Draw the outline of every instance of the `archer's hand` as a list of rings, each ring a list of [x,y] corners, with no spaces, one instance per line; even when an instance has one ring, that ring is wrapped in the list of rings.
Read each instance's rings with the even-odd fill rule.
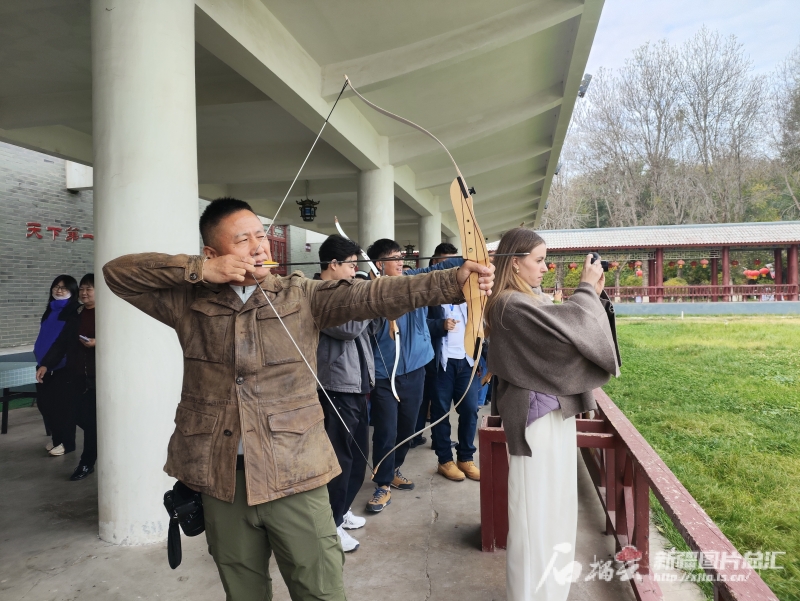
[[[48,371],[46,366],[40,366],[37,370],[35,375],[37,383],[43,383],[43,378],[44,376],[47,372]]]
[[[255,261],[252,257],[243,258],[233,255],[226,255],[209,259],[203,263],[203,280],[207,282],[219,284],[235,282],[244,282],[248,274],[254,274],[257,268],[254,267]]]
[[[585,260],[580,281],[588,283],[592,285],[598,295],[604,290],[605,275],[600,261],[599,260],[594,263],[591,263],[593,256],[592,254],[588,254]]]
[[[487,266],[482,265],[472,261],[466,260],[458,270],[457,275],[458,284],[463,287],[472,273],[477,273],[479,286],[480,290],[486,295],[490,295],[494,280],[495,266],[491,264]]]

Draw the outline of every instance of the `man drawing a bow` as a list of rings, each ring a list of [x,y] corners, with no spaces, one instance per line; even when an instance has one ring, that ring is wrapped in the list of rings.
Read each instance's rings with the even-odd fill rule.
[[[269,259],[263,224],[246,202],[226,197],[210,203],[200,220],[204,256],[149,253],[119,257],[102,268],[107,284],[115,294],[175,330],[184,354],[183,388],[175,419],[176,427],[169,444],[165,472],[203,494],[207,540],[229,600],[242,601],[272,598],[268,562],[273,552],[292,599],[345,600],[342,576],[343,557],[325,485],[341,472],[323,426],[323,412],[316,392],[316,350],[320,330],[350,321],[383,317],[394,319],[421,306],[464,302],[462,287],[473,272],[478,274],[481,291],[490,293],[494,268],[467,261],[461,267],[412,277],[383,278],[370,282],[355,280],[315,281],[296,273],[284,278],[271,275],[268,268],[255,266]]]

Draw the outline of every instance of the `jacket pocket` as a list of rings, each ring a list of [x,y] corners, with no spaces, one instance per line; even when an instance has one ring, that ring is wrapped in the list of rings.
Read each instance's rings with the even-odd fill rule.
[[[207,486],[211,460],[213,433],[218,419],[216,415],[205,413],[179,405],[176,412],[175,422],[176,428],[170,440],[168,449],[169,463],[176,473],[178,478],[186,484],[193,484],[201,486]]]
[[[276,305],[274,312],[271,306],[260,307],[257,311],[256,316],[258,324],[258,331],[262,354],[262,365],[271,366],[303,361],[294,345],[288,338],[283,326],[279,323],[278,316],[290,332],[292,336],[303,351],[307,349],[300,317],[300,302],[295,301]]]
[[[201,298],[190,305],[191,313],[191,331],[183,353],[186,358],[195,359],[218,363],[223,363],[225,348],[225,338],[232,319],[233,309],[210,302]]]
[[[282,490],[294,485],[330,472],[334,467],[335,455],[324,428],[324,414],[318,402],[308,406],[268,416],[273,458],[278,489]]]

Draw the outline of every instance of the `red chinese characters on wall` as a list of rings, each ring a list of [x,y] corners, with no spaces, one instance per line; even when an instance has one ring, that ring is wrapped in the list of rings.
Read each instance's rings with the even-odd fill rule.
[[[67,226],[64,241],[69,242],[73,242],[84,239],[94,240],[94,235],[87,233],[80,234],[80,228],[73,226]],[[42,224],[39,222],[26,222],[27,231],[26,232],[26,238],[35,237],[39,239],[43,239],[42,230]],[[45,226],[46,231],[51,233],[54,241],[57,239],[63,230],[63,228],[58,226]]]

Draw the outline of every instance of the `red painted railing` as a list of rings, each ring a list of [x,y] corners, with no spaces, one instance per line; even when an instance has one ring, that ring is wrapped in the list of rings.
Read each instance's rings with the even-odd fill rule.
[[[602,390],[598,389],[594,393],[599,408],[592,414],[577,418],[577,441],[606,515],[606,534],[614,536],[617,551],[631,544],[643,554],[638,563],[638,576],[630,580],[635,595],[639,601],[657,601],[664,598],[651,570],[649,538],[650,526],[649,492],[652,491],[692,551],[704,558],[725,557],[728,561],[701,564],[713,583],[715,601],[778,601],[776,597],[755,571],[745,563],[729,561],[735,557],[741,557],[734,546],[724,535],[628,419]],[[483,551],[505,548],[508,528],[507,499],[508,458],[503,430],[498,417],[484,416],[479,431],[481,482],[481,528]]]
[[[798,300],[798,285],[782,284],[780,285],[732,285],[728,286],[716,285],[669,286],[609,287],[605,289],[609,297],[613,299],[618,299],[624,302],[634,302],[638,299],[648,298],[650,302],[655,302],[659,297],[665,302],[699,302],[724,300],[751,301],[765,301]],[[575,288],[563,288],[564,297],[567,298],[574,292]],[[554,288],[545,288],[544,293],[553,294]]]

